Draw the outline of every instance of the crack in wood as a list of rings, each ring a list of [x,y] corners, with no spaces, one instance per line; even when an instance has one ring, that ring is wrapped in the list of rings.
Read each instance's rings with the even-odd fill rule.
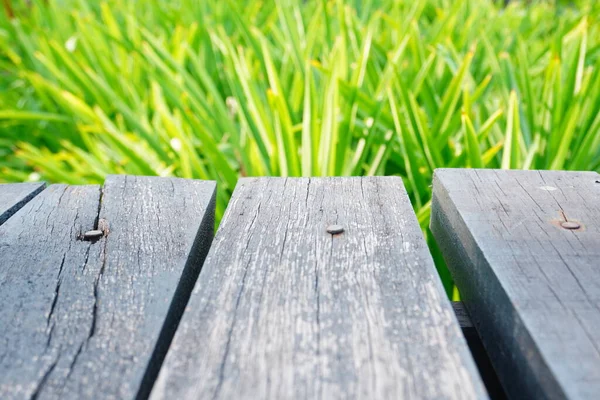
[[[220,367],[218,378],[218,382],[214,393],[212,397],[213,400],[216,399],[221,389],[223,382],[225,378],[224,374],[225,366],[228,358],[231,341],[235,327],[236,327],[237,313],[245,287],[248,270],[252,261],[252,255],[249,260],[246,264],[238,292],[234,309],[232,311],[232,321],[230,325],[229,332],[227,335],[227,339]]]
[[[58,362],[58,359],[52,362],[52,363],[43,375],[40,381],[39,381],[30,397],[30,400],[36,400],[39,396],[51,374],[55,368]]]
[[[377,398],[411,396],[422,398],[485,398],[484,390],[452,314],[412,209],[400,178],[277,178],[241,179],[234,193],[151,395],[152,399],[239,398]],[[339,222],[348,232],[340,236],[327,234],[325,227]]]
[[[107,178],[105,187],[53,185],[34,199],[0,228],[0,302],[3,306],[0,322],[4,332],[0,336],[0,398],[63,397],[94,398],[101,392],[103,396],[121,398],[147,397],[165,355],[201,266],[213,233],[214,224],[215,184],[211,182],[151,177],[128,179],[115,176]],[[155,234],[147,225],[156,211],[161,212],[161,223],[172,225]],[[81,242],[81,233],[98,228],[103,233],[98,240]],[[128,257],[143,245],[138,265]],[[153,193],[150,199],[141,196],[149,191]],[[3,206],[0,192],[0,215]],[[155,202],[164,202],[158,208]]]
[[[64,254],[60,265],[58,274],[56,279],[56,283],[53,300],[52,301],[50,311],[47,318],[47,327],[49,326],[57,303],[60,291],[61,281],[61,277],[63,270],[63,269],[65,262],[66,254]],[[50,342],[50,339],[48,339],[48,342]]]

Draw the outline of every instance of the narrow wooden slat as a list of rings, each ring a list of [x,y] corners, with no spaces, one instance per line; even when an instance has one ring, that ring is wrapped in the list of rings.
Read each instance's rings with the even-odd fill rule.
[[[437,170],[434,179],[431,228],[444,254],[464,302],[508,394],[517,398],[548,398],[597,399],[600,392],[600,192],[599,175],[593,172],[462,170]],[[578,223],[581,229],[569,230],[562,226],[563,222]]]
[[[463,303],[459,301],[453,301],[452,303],[453,309],[458,321],[463,333],[466,329],[470,329],[474,328],[469,315]]]
[[[506,400],[506,394],[499,381],[496,373],[487,354],[479,336],[464,305],[461,301],[453,301],[452,305],[462,331],[481,377],[483,381],[488,394],[492,400]]]
[[[15,184],[0,184],[0,224],[1,226],[4,222],[44,189],[46,183],[17,183]]]
[[[212,238],[215,184],[210,182],[157,178],[120,176],[107,178],[103,191],[97,186],[70,187],[62,185],[51,186],[30,202],[0,228],[0,364],[0,399],[39,398],[132,398],[145,394],[157,373]],[[82,240],[82,233],[95,228],[102,228],[108,234],[94,241]]]
[[[400,178],[276,178],[242,179],[236,188],[151,395],[153,399],[203,399],[380,398],[461,399],[486,398],[485,392],[440,281]],[[330,224],[342,225],[344,233],[334,235],[326,231]]]

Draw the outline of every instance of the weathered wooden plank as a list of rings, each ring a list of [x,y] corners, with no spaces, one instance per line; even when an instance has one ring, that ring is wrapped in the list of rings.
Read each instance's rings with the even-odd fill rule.
[[[600,258],[600,192],[599,175],[593,172],[456,170],[436,170],[434,181],[431,228],[445,256],[463,300],[508,394],[516,398],[550,398],[595,399],[600,392]],[[566,229],[561,225],[565,222],[581,224],[581,229]]]
[[[453,309],[458,321],[460,326],[464,333],[465,329],[470,329],[474,328],[467,310],[462,302],[458,301],[453,301],[452,303]]]
[[[132,398],[146,395],[163,359],[212,237],[215,183],[209,182],[144,177],[117,176],[108,177],[102,192],[98,186],[69,187],[62,185],[51,186],[0,227],[0,327],[0,399],[39,398]],[[106,233],[96,241],[82,241],[82,233],[98,227]]]
[[[496,373],[494,369],[477,332],[462,301],[453,301],[452,304],[454,311],[476,365],[484,384],[488,394],[492,400],[502,400],[506,399],[506,395],[499,381]]]
[[[0,226],[29,201],[38,194],[45,188],[45,183],[17,183],[13,184],[0,184]]]
[[[400,178],[371,177],[367,178],[277,178],[241,179],[236,188],[150,398],[204,399],[375,398],[469,399],[487,397],[440,281]],[[326,232],[329,225],[341,225],[345,232],[333,235]]]

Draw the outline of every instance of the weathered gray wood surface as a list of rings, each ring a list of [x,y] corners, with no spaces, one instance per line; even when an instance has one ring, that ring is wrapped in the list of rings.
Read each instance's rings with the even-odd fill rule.
[[[107,178],[103,191],[99,186],[78,186],[52,185],[26,205],[0,228],[0,399],[98,398],[128,399],[148,391],[165,354],[212,237],[215,183],[208,182],[142,177],[120,176]],[[108,234],[95,241],[82,241],[81,234],[98,226]]]
[[[386,398],[457,399],[485,398],[486,394],[436,271],[400,178],[289,178],[243,179],[238,183],[151,395],[152,399],[230,399],[351,398],[382,399]],[[336,235],[327,234],[327,227],[333,224],[341,225],[346,231]]]
[[[45,186],[45,183],[18,183],[14,184],[0,184],[0,226],[29,201],[43,190]]]
[[[508,394],[516,398],[597,399],[600,393],[600,188],[598,174],[591,172],[460,170],[437,170],[434,177],[431,228],[445,256],[466,306]],[[560,226],[564,220],[580,223],[581,229],[569,230]]]

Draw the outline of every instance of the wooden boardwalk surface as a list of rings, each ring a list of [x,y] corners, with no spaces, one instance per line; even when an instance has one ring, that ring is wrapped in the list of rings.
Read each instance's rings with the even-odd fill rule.
[[[153,177],[109,176],[103,186],[0,184],[0,399],[318,399],[486,399],[518,398],[595,399],[600,391],[600,181],[597,173],[475,170],[436,170],[433,186],[431,229],[461,292],[463,304],[451,304],[446,295],[400,177],[326,178],[241,178],[213,240],[216,187],[215,182]]]
[[[460,170],[436,170],[431,228],[446,258],[466,306],[507,392],[515,398],[548,398],[597,399],[600,395],[600,175],[593,172]]]

